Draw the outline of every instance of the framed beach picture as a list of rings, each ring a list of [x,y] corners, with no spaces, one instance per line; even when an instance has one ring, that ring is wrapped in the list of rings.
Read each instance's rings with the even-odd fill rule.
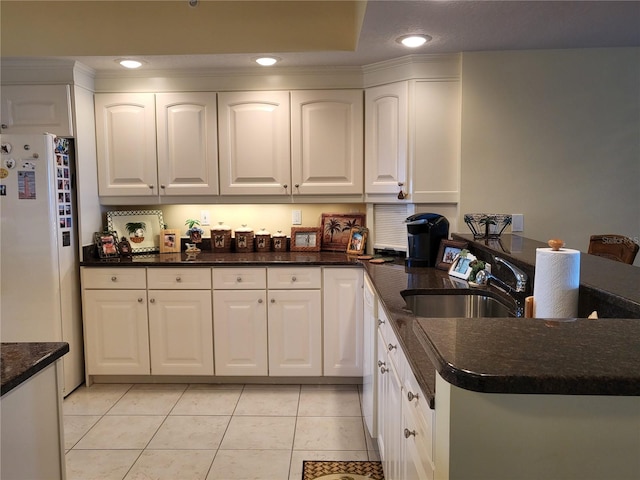
[[[472,271],[471,262],[477,259],[473,254],[467,253],[464,257],[458,254],[452,263],[449,270],[449,275],[455,277],[460,278],[467,281]]]
[[[456,256],[464,249],[468,248],[468,243],[466,242],[456,241],[443,239],[440,243],[438,255],[436,261],[436,268],[442,270],[448,271]]]
[[[331,251],[346,252],[351,234],[351,229],[357,227],[365,227],[366,214],[361,213],[337,214],[323,213],[321,227],[322,236],[321,243],[321,249],[324,251]]]

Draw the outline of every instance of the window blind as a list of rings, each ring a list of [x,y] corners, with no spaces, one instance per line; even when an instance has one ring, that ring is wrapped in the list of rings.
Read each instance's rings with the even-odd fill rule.
[[[385,205],[374,205],[374,228],[375,232],[374,249],[393,249],[399,251],[407,251],[407,228],[405,222],[406,218],[411,215],[408,212],[408,205],[383,204]]]

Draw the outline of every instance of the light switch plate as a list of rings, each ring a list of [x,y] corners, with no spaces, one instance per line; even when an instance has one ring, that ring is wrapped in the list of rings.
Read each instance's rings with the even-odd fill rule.
[[[201,210],[201,224],[202,226],[206,226],[210,225],[210,212],[207,210]]]
[[[512,220],[511,231],[514,232],[523,232],[524,228],[524,215],[522,214],[512,214]]]
[[[300,225],[302,224],[301,215],[301,210],[292,210],[292,225]]]

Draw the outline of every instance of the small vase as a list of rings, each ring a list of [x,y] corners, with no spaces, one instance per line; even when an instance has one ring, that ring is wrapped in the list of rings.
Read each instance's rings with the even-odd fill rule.
[[[196,231],[197,232],[191,232],[189,235],[191,244],[192,243],[201,243],[202,241],[202,235],[201,233]]]

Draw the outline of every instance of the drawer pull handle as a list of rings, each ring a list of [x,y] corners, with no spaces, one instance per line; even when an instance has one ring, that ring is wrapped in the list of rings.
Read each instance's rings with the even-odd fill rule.
[[[416,436],[416,434],[415,430],[410,430],[406,428],[404,430],[404,436],[407,440],[410,436]]]
[[[116,282],[117,281],[117,277],[116,276],[112,276],[111,279],[112,282]]]
[[[297,279],[294,275],[292,278],[292,282],[296,282],[297,280]]]
[[[150,298],[150,303],[154,304],[155,303],[155,299],[153,297],[151,300]]]
[[[397,346],[392,344],[388,344],[388,350],[391,351],[392,351],[392,350],[397,348]]]
[[[176,282],[181,282],[182,280],[180,276],[176,277]]]
[[[383,366],[379,368],[381,369],[380,370],[381,374],[383,374],[390,370],[389,369]]]
[[[407,397],[410,402],[414,400],[415,398],[416,400],[419,398],[419,394],[414,394],[413,392],[409,391],[407,395]]]
[[[382,365],[386,365],[386,363],[380,360],[379,359],[377,363],[378,367],[384,366]]]
[[[143,298],[141,296],[139,299],[138,297],[138,302],[141,303],[143,302]]]
[[[385,321],[380,319],[378,319],[378,325],[381,325],[385,323]]]
[[[241,277],[237,277],[236,281],[239,283],[242,282],[242,278]]]

